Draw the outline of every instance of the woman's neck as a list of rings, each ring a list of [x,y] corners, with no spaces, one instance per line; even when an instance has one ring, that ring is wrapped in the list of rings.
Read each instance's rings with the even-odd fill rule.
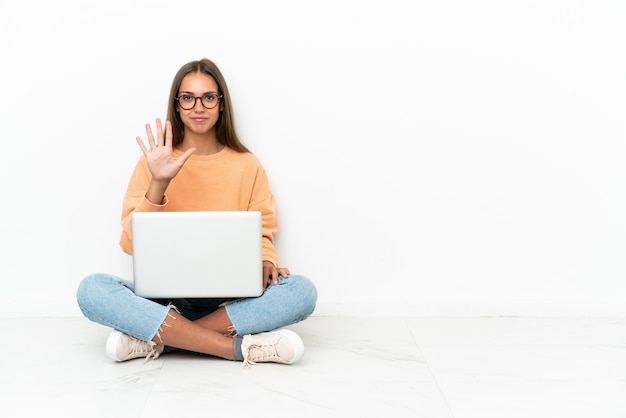
[[[187,135],[185,135],[182,142],[176,148],[184,152],[191,148],[196,148],[195,155],[210,155],[215,154],[223,150],[225,146],[217,141],[216,137],[207,138],[209,137],[202,137]]]

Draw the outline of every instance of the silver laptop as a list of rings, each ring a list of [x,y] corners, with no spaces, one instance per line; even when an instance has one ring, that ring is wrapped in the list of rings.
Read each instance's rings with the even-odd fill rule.
[[[134,290],[137,295],[150,298],[223,298],[254,297],[262,294],[262,226],[261,213],[256,211],[197,211],[193,212],[136,212],[132,214],[132,231]]]

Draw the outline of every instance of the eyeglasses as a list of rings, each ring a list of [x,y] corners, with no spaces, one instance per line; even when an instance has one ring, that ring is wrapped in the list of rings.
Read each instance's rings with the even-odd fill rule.
[[[197,97],[190,95],[182,95],[175,98],[178,102],[181,108],[185,110],[190,110],[194,108],[198,99],[200,99],[203,106],[207,109],[212,109],[216,107],[219,102],[219,100],[223,98],[223,95],[219,95],[212,93],[204,93],[201,97]]]

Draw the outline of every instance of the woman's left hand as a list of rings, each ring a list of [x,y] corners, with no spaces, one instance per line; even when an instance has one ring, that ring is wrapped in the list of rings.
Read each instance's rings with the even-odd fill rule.
[[[278,267],[274,266],[271,262],[267,261],[263,261],[263,289],[264,291],[270,282],[277,286],[278,282],[278,277],[281,276],[285,278],[288,278],[290,274],[289,269],[284,267]]]

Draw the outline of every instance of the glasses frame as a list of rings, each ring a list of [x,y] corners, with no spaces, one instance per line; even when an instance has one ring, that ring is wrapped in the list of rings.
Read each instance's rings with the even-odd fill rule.
[[[199,98],[200,102],[203,107],[208,110],[213,109],[218,105],[220,100],[223,98],[223,94],[206,93],[201,96],[193,96],[189,94],[183,94],[182,96],[186,96],[192,97],[194,98],[194,102],[192,106],[188,108],[183,107],[183,106],[179,100],[181,96],[175,96],[175,100],[179,103],[177,104],[184,110],[191,110],[196,107],[196,105]],[[205,95],[215,95],[217,99],[215,105],[211,107],[207,107],[202,100]]]

